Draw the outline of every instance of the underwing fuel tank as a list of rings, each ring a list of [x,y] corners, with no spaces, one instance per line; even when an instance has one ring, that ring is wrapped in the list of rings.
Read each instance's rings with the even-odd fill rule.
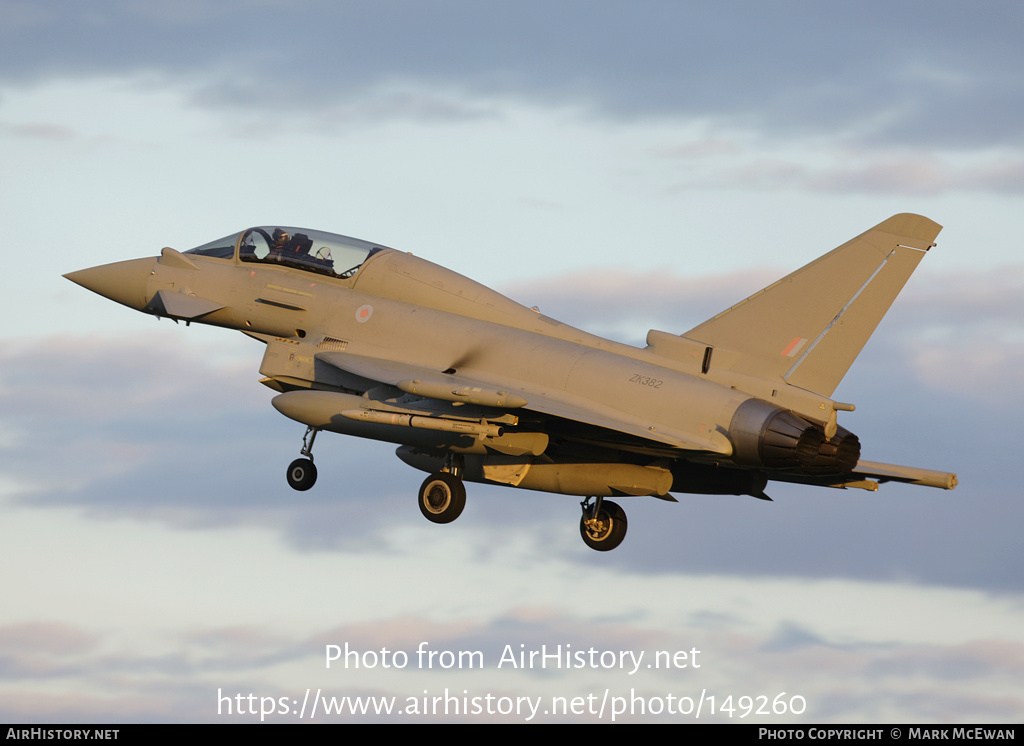
[[[669,469],[631,464],[602,462],[555,462],[526,457],[506,457],[498,454],[472,455],[464,456],[464,477],[467,481],[500,484],[532,490],[582,496],[647,496],[666,497],[672,487],[673,476]],[[397,456],[408,465],[425,472],[436,472],[443,464],[444,458],[436,453],[403,445],[396,452]]]

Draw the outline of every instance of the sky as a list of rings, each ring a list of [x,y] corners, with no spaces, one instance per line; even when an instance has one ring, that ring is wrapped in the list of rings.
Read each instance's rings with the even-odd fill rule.
[[[1019,722],[1024,716],[1024,589],[1017,432],[1024,409],[1024,269],[1019,242],[1024,186],[1024,11],[1019,3],[500,2],[116,1],[36,3],[0,0],[0,197],[5,241],[0,346],[0,720],[10,722],[246,722],[250,721],[685,722],[699,721],[772,723]],[[258,377],[262,345],[231,331],[159,321],[91,294],[60,276],[85,267],[199,245],[251,225],[297,225],[374,240],[445,265],[579,328],[642,346],[648,328],[679,333],[896,213],[920,212],[945,228],[835,395],[858,406],[840,422],[860,436],[865,459],[957,472],[954,492],[887,484],[876,493],[769,484],[770,503],[743,497],[680,495],[678,503],[628,498],[629,536],[614,553],[594,553],[579,541],[577,498],[470,484],[466,512],[450,526],[424,522],[414,503],[423,475],[398,461],[389,445],[323,434],[314,449],[321,479],[308,494],[288,490],[283,471],[300,450],[303,427],[278,415]],[[342,708],[342,697],[375,697],[365,714],[302,710],[313,697]],[[561,652],[559,659],[516,665],[519,652]],[[578,651],[586,665],[554,665]],[[328,665],[331,650],[354,652]]]

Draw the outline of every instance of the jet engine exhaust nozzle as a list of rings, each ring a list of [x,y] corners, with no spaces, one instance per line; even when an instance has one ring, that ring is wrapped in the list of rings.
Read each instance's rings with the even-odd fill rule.
[[[819,456],[826,439],[822,428],[789,411],[757,399],[749,399],[740,406],[733,415],[729,431],[734,447],[734,459],[738,464],[776,469],[803,469],[811,466]]]

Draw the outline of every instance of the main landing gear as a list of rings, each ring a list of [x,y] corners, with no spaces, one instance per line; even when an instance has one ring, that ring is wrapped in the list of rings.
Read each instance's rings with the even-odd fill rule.
[[[312,427],[308,427],[303,437],[303,447],[300,453],[307,458],[296,459],[289,465],[286,476],[289,486],[298,491],[305,491],[309,489],[315,484],[317,477],[317,470],[313,462],[312,447],[318,430]]]
[[[582,513],[580,524],[580,532],[584,542],[590,547],[598,551],[609,551],[619,546],[625,537],[627,529],[627,521],[625,512],[617,503],[597,497],[595,503],[591,504],[592,497],[588,497],[581,503]]]
[[[422,515],[433,523],[444,524],[454,521],[462,512],[465,506],[466,498],[466,490],[462,479],[448,472],[435,472],[426,479],[419,490],[419,505]]]
[[[421,512],[426,519],[434,523],[443,524],[449,523],[457,519],[464,509],[466,501],[466,490],[461,475],[461,458],[449,453],[445,461],[444,469],[430,475],[421,485],[418,501]]]
[[[462,463],[461,456],[449,453],[441,470],[433,473],[422,483],[418,496],[419,508],[424,517],[433,523],[446,524],[454,521],[460,516],[466,506],[466,490],[462,477]],[[618,504],[600,497],[587,497],[581,504],[580,534],[586,544],[596,551],[609,551],[619,546],[626,535],[627,521],[625,512]],[[317,470],[313,462],[312,449],[318,429],[309,426],[303,437],[302,458],[294,460],[288,467],[287,476],[288,483],[294,490],[303,491],[310,489],[316,482]]]

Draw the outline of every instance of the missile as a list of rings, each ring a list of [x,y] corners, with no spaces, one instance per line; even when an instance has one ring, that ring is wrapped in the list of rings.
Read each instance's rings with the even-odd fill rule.
[[[500,426],[486,423],[461,421],[442,418],[411,415],[368,409],[352,409],[339,412],[343,416],[352,420],[377,424],[406,426],[414,428],[456,433],[497,437],[501,436],[503,431]]]

